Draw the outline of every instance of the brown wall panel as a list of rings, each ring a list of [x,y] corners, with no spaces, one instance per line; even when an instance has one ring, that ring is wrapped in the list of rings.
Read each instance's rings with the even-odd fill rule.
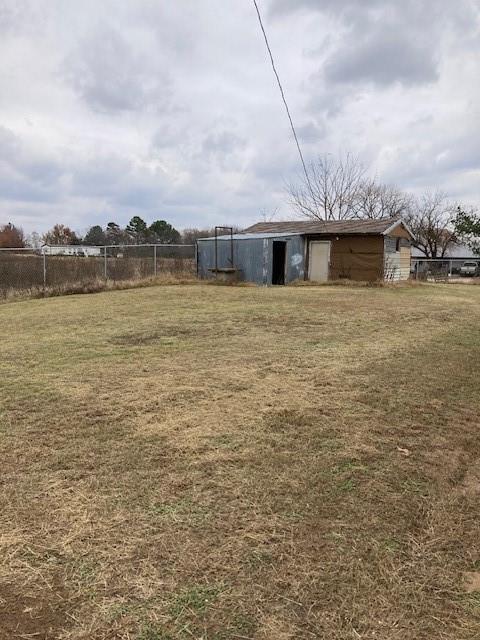
[[[330,279],[335,279],[346,278],[361,281],[375,281],[383,278],[383,253],[384,249],[382,236],[345,236],[347,237],[332,238],[330,260]]]

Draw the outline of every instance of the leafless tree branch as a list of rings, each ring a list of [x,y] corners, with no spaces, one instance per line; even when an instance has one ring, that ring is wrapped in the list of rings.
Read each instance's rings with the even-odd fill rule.
[[[300,214],[312,219],[321,220],[340,220],[353,217],[355,198],[361,183],[365,175],[365,167],[351,153],[336,159],[330,155],[320,156],[308,165],[308,181],[306,176],[300,176],[297,183],[288,185],[288,189],[291,204]]]
[[[445,193],[441,191],[427,193],[413,200],[410,211],[405,218],[415,236],[414,246],[420,249],[425,256],[431,258],[444,257],[448,249],[458,242],[453,231],[453,220],[457,211],[457,204],[450,201]]]

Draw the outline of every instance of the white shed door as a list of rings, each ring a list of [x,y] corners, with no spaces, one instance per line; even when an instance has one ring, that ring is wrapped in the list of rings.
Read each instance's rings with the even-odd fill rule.
[[[328,280],[329,268],[330,242],[326,241],[311,241],[309,247],[309,279],[311,280],[320,282]]]

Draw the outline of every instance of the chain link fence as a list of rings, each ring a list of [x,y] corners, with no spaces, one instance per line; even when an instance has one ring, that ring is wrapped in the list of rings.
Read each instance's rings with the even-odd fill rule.
[[[148,245],[122,245],[95,247],[91,246],[44,246],[38,249],[0,249],[0,297],[6,297],[17,292],[66,290],[98,285],[106,281],[120,282],[137,281],[159,277],[188,278],[196,275],[196,245],[150,244]]]
[[[411,262],[411,276],[413,279],[427,281],[453,281],[457,279],[468,278],[480,278],[480,258],[432,258],[412,257]]]

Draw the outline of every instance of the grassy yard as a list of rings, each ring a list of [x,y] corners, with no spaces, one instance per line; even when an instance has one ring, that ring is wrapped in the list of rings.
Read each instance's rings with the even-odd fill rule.
[[[445,285],[398,288],[303,287],[270,289],[204,286],[171,286],[0,304],[0,638],[146,640],[322,639],[329,640],[472,640],[480,637],[480,287]]]

